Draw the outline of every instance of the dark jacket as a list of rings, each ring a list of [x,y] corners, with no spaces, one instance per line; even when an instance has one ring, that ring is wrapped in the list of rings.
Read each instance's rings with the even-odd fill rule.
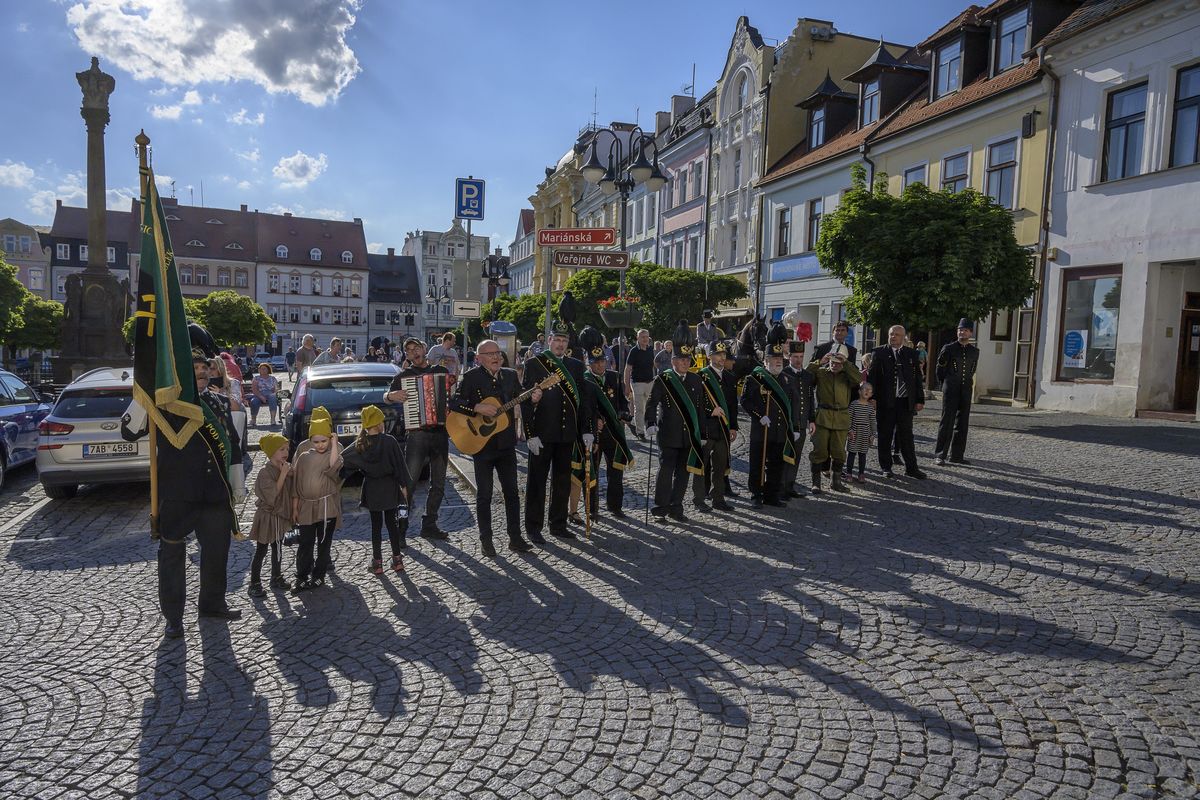
[[[815,423],[817,414],[816,401],[814,392],[815,380],[811,372],[804,369],[796,370],[789,365],[785,366],[783,371],[795,384],[797,393],[800,399],[800,405],[798,416],[802,424]]]
[[[738,430],[738,407],[737,380],[731,370],[723,370],[720,375],[719,381],[727,410],[729,414],[728,424],[729,430]],[[724,432],[721,421],[717,418],[707,416],[703,422],[705,430],[704,435],[706,439],[715,440],[722,436]],[[720,403],[714,403],[707,397],[709,392],[705,391],[705,397],[710,409],[714,408]],[[702,372],[699,377],[704,381]],[[707,381],[703,385],[707,388]]]
[[[457,390],[450,402],[450,409],[468,415],[475,415],[474,406],[490,398],[500,401],[496,405],[502,405],[520,395],[521,389],[515,370],[501,368],[494,377],[484,366],[477,366],[465,372],[459,382]],[[509,424],[505,430],[493,436],[481,452],[514,448],[517,442],[517,433],[515,408],[506,412]]]
[[[814,348],[810,361],[820,361],[832,348],[836,341],[832,340],[818,345]],[[858,361],[858,350],[854,345],[844,344],[849,353],[849,361],[857,365]]]
[[[775,393],[752,373],[745,380],[742,396],[742,406],[751,418],[751,439],[760,440],[763,436],[763,427],[760,421],[763,416],[769,416],[771,423],[765,434],[768,442],[784,441],[790,437],[789,420],[786,409],[776,399]],[[802,401],[796,382],[785,371],[775,378],[784,391],[788,394],[791,406],[791,423],[797,430],[805,419],[801,417]]]
[[[867,379],[872,384],[877,405],[880,410],[894,409],[900,411],[916,412],[915,405],[925,403],[923,384],[916,351],[912,348],[904,347],[899,348],[899,361],[889,344],[874,349],[872,363]],[[895,395],[897,373],[907,387],[907,396],[898,400]]]
[[[182,449],[175,448],[162,433],[158,434],[157,466],[160,504],[176,501],[209,504],[227,514],[231,514],[231,499],[222,462],[212,456],[201,432],[194,433]],[[175,430],[183,426],[183,418],[164,411],[164,416]]]
[[[578,410],[569,398],[570,388],[563,382],[543,390],[539,403],[527,400],[522,404],[522,419],[527,440],[538,436],[543,444],[573,442],[583,433],[591,430],[594,400],[583,384],[584,364],[580,361],[568,356],[560,359],[573,379],[580,394]],[[524,373],[523,388],[530,389],[551,374],[552,368],[547,366],[548,360],[540,355],[526,361]]]
[[[410,365],[395,376],[388,391],[390,392],[402,390],[401,380],[405,378],[414,377],[426,374],[448,374],[448,370],[442,366],[433,364],[427,361],[425,368],[420,368]],[[392,432],[394,436],[403,439],[406,433],[402,410],[398,411]],[[431,426],[422,430],[445,433],[445,426]]]
[[[342,455],[345,466],[363,473],[360,506],[372,511],[384,511],[397,508],[404,503],[399,486],[409,484],[403,453],[395,438],[386,434],[367,436],[365,448],[360,452],[356,443],[344,449]]]
[[[676,406],[667,388],[665,374],[660,374],[653,383],[650,396],[644,415],[644,427],[658,427],[657,441],[661,447],[682,448],[691,445],[684,417],[687,411]],[[702,430],[705,424],[704,420],[711,412],[711,408],[705,396],[701,379],[697,374],[688,372],[682,378],[685,389],[695,408]]]
[[[970,397],[977,368],[980,350],[973,344],[961,345],[955,341],[942,346],[937,359],[935,376],[938,383],[943,385],[945,392],[959,392]]]

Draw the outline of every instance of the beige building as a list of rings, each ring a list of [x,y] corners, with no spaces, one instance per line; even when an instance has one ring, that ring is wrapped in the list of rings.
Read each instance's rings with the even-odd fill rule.
[[[16,267],[18,280],[31,292],[42,299],[50,299],[50,261],[48,248],[43,249],[39,233],[34,227],[11,218],[0,219],[0,249],[6,262]]]
[[[442,298],[443,294],[453,298],[453,263],[459,259],[471,259],[482,262],[490,251],[490,242],[487,236],[472,233],[471,246],[468,252],[466,231],[461,220],[454,219],[450,228],[444,231],[418,230],[407,234],[400,254],[415,258],[420,284],[423,313],[415,320],[417,329],[412,332],[420,336],[422,331],[425,338],[457,327],[460,321],[453,317],[451,300]],[[430,299],[431,290],[438,299]]]

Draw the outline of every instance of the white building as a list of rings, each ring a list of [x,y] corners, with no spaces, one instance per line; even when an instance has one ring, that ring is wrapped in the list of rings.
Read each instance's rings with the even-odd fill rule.
[[[1060,80],[1046,274],[1040,310],[1037,407],[1132,416],[1144,411],[1195,411],[1200,360],[1200,138],[1200,10],[1194,0],[1162,0],[1148,4],[1131,1],[1084,5],[1044,40],[1046,64]]]
[[[417,231],[408,233],[401,254],[414,257],[421,280],[421,293],[424,300],[423,313],[417,321],[425,339],[457,327],[460,321],[452,316],[452,299],[441,299],[444,288],[447,298],[453,298],[453,264],[456,259],[469,259],[481,262],[489,254],[490,242],[488,236],[472,234],[470,252],[467,247],[467,234],[460,220],[454,219],[450,229],[443,231]],[[439,300],[429,300],[431,288]]]
[[[507,293],[518,296],[531,294],[536,243],[535,216],[532,209],[521,209],[518,224],[513,242],[509,246],[509,270],[510,282]]]

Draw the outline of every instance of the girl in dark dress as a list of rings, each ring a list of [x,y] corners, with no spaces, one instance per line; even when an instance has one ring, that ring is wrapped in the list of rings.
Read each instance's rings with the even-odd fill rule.
[[[377,406],[366,406],[362,412],[362,428],[354,445],[343,453],[344,463],[350,468],[364,473],[360,506],[368,509],[372,527],[372,558],[369,565],[370,572],[379,576],[384,571],[382,559],[382,529],[385,524],[388,530],[391,549],[391,567],[396,573],[405,570],[400,550],[406,547],[407,509],[403,487],[407,485],[406,467],[402,451],[395,438],[385,432],[384,414]]]

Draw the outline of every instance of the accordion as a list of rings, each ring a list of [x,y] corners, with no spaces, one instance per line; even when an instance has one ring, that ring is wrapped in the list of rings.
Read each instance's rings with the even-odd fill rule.
[[[445,425],[448,411],[448,401],[452,388],[454,376],[447,374],[426,374],[400,379],[400,387],[409,397],[402,405],[400,417],[406,430]]]

